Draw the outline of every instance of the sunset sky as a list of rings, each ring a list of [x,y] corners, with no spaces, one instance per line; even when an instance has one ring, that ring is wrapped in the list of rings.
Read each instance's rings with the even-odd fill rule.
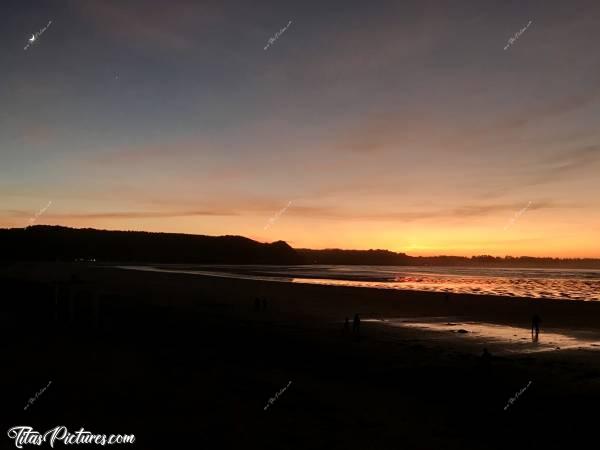
[[[417,255],[519,255],[600,258],[600,4],[597,0],[441,1],[247,1],[64,1],[2,0],[0,7],[3,24],[0,30],[0,227],[22,227],[51,201],[34,223],[97,228],[246,236],[264,242],[283,240],[299,248],[382,248]],[[52,23],[26,51],[28,38]],[[504,46],[531,21],[531,25],[505,51]],[[291,22],[266,51],[263,47]]]

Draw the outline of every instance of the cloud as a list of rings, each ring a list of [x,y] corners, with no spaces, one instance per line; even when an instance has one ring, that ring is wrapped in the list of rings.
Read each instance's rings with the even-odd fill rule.
[[[588,91],[586,93],[566,96],[554,101],[548,102],[546,104],[530,108],[521,113],[521,117],[508,119],[496,124],[494,130],[505,130],[510,131],[519,130],[525,127],[531,122],[538,122],[543,119],[559,116],[585,107],[592,104],[597,100],[599,92],[597,85],[594,90]]]
[[[56,213],[44,215],[45,219],[61,220],[62,219],[124,219],[147,218],[182,217],[205,216],[231,216],[240,215],[237,212],[224,210],[194,210],[192,211],[131,211],[113,212],[91,213],[66,213],[62,214]],[[9,214],[17,216],[26,216],[31,214],[20,210],[6,210]]]
[[[215,210],[201,210],[197,211],[163,211],[165,212],[153,211],[125,212],[86,213],[62,215],[53,215],[54,218],[68,217],[69,218],[102,219],[111,218],[146,218],[169,217],[180,217],[203,216],[233,216],[239,214],[231,211]]]
[[[344,124],[344,131],[339,133],[334,148],[346,151],[365,153],[373,153],[392,147],[397,148],[401,144],[427,139],[428,134],[423,133],[426,121],[429,127],[433,127],[432,121],[427,121],[423,114],[414,110],[400,113],[384,112],[374,113],[358,119],[352,124]]]
[[[175,142],[155,143],[124,146],[103,151],[97,156],[89,160],[89,164],[96,164],[109,166],[114,165],[120,165],[124,163],[136,163],[153,162],[156,160],[170,160],[175,156],[184,156],[193,151],[197,151],[201,143],[196,143],[192,140],[187,140],[179,139]]]
[[[521,185],[535,185],[559,182],[565,180],[575,177],[580,177],[582,173],[587,172],[594,169],[600,161],[600,146],[596,145],[588,145],[574,149],[562,151],[548,158],[539,162],[534,169],[527,170],[522,176],[523,180]]]
[[[410,222],[434,219],[455,219],[485,217],[500,213],[511,214],[523,208],[527,201],[490,204],[478,204],[453,207],[433,207],[426,209],[415,209],[403,211],[359,212],[335,206],[329,206],[309,205],[307,201],[295,198],[292,207],[286,210],[286,216],[319,220],[350,221],[392,221]],[[222,207],[206,206],[201,209],[185,208],[177,210],[114,211],[98,212],[50,213],[44,214],[44,221],[79,220],[127,219],[217,216],[261,216],[270,217],[288,203],[284,201],[259,199],[255,202],[248,199],[244,201],[237,199],[233,201],[223,201]],[[584,205],[573,203],[558,203],[551,200],[540,199],[533,201],[527,210],[560,209],[578,208]],[[12,210],[3,211],[15,217],[30,217],[32,211]],[[176,200],[172,203],[185,207],[185,201]]]
[[[56,130],[48,126],[47,125],[36,125],[31,125],[26,127],[23,131],[22,138],[24,145],[29,146],[37,146],[48,145],[54,141],[55,141],[59,134]]]
[[[193,46],[194,41],[190,36],[194,35],[194,30],[202,29],[206,24],[212,21],[218,16],[219,10],[215,2],[205,2],[201,5],[193,2],[177,0],[169,0],[168,5],[162,0],[146,0],[142,2],[129,0],[103,0],[101,1],[77,1],[72,3],[80,12],[83,17],[91,21],[97,29],[127,44],[133,43],[156,49],[157,47],[170,50],[178,50],[187,49]]]
[[[441,120],[427,115],[416,107],[411,110],[399,112],[382,112],[366,114],[350,123],[346,123],[332,146],[336,149],[349,152],[370,154],[387,150],[395,152],[398,148],[417,146],[421,148],[432,147],[451,148],[459,150],[473,149],[479,152],[484,140],[488,147],[490,139],[505,139],[512,133],[520,132],[532,125],[537,125],[543,120],[561,116],[593,104],[598,98],[600,91],[595,88],[583,94],[570,95],[513,113],[508,117],[494,119],[491,123],[473,128],[468,124],[457,129],[453,124],[454,119],[448,118]]]
[[[321,207],[296,206],[287,213],[292,216],[309,216],[316,219],[345,220],[388,221],[400,221],[407,222],[431,219],[450,219],[484,217],[498,213],[513,212],[522,208],[524,203],[508,202],[507,203],[483,205],[468,205],[452,208],[434,208],[426,210],[406,211],[392,211],[368,213],[359,213],[338,208],[325,206]],[[566,203],[557,203],[550,200],[540,200],[532,202],[528,210],[555,209],[565,209],[577,207],[581,207],[582,205]]]

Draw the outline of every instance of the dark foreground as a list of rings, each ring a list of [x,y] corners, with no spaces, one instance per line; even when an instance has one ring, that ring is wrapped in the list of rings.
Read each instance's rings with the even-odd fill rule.
[[[27,425],[42,433],[63,424],[72,432],[82,428],[96,434],[135,434],[136,443],[102,447],[107,448],[173,449],[203,448],[312,449],[440,449],[573,448],[577,445],[597,445],[595,412],[600,398],[600,359],[594,351],[576,351],[485,359],[476,350],[428,339],[427,333],[398,329],[392,333],[374,324],[363,323],[360,339],[344,332],[342,325],[327,314],[303,314],[301,305],[286,309],[281,289],[297,289],[310,302],[330,288],[281,285],[277,297],[266,283],[147,273],[63,266],[49,276],[44,268],[10,271],[2,279],[1,326],[3,365],[1,385],[3,435],[0,448],[16,448],[6,431],[16,425]],[[268,297],[266,311],[253,311],[255,296]],[[504,407],[531,380],[531,384],[505,412]],[[50,386],[25,410],[28,400],[51,382]],[[73,445],[68,448],[93,448],[93,445]],[[47,443],[41,447],[26,445],[22,448],[50,448]]]

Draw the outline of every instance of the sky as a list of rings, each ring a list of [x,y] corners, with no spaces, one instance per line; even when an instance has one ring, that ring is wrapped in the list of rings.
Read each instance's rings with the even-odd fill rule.
[[[595,0],[351,1],[248,1],[64,0],[60,1],[4,0],[0,3],[3,25],[0,30],[0,227],[25,227],[32,223],[117,230],[138,230],[214,235],[241,235],[263,242],[283,240],[296,248],[386,249],[416,255],[460,255],[600,257],[600,53],[600,4]],[[29,38],[52,22],[25,51]]]

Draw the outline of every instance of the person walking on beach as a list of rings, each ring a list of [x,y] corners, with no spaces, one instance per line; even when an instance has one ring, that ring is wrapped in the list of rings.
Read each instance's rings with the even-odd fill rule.
[[[358,314],[355,314],[353,322],[353,332],[358,335],[359,333],[360,335],[360,319]]]
[[[536,314],[532,317],[532,340],[534,341],[538,341],[539,333],[539,329],[541,321],[540,317]]]

